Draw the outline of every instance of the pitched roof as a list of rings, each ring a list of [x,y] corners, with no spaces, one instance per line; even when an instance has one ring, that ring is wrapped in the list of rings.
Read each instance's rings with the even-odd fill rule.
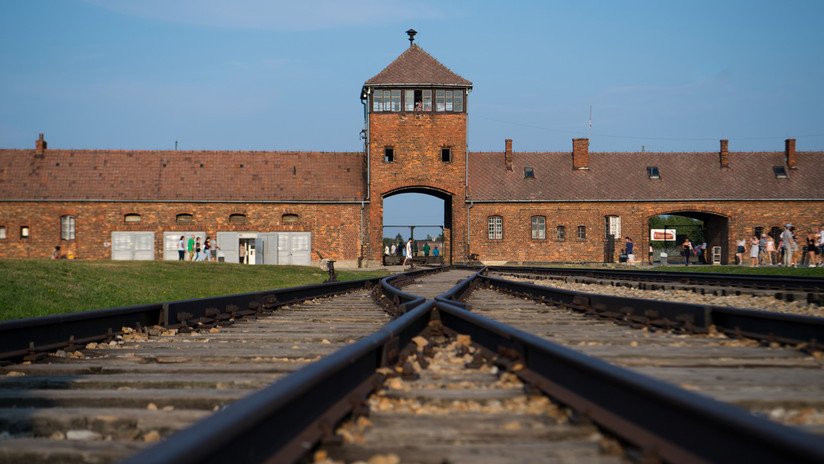
[[[323,202],[358,201],[364,198],[363,153],[294,152],[133,151],[75,150],[48,150],[38,157],[33,150],[0,150],[0,200],[101,200],[124,201],[296,201]]]
[[[397,85],[401,86],[424,85],[465,87],[472,87],[472,83],[452,71],[415,44],[412,44],[409,48],[379,73],[370,79],[366,81],[365,85]]]
[[[786,166],[784,152],[760,153],[729,153],[730,168],[720,168],[719,153],[589,153],[589,170],[573,170],[571,153],[512,153],[513,171],[506,171],[503,152],[475,152],[469,154],[469,182],[470,198],[476,201],[611,201],[701,200],[794,199],[819,200],[824,198],[821,187],[824,183],[824,153],[797,152],[797,169],[787,169],[788,179],[777,179],[773,170],[773,166]],[[649,179],[646,167],[659,167],[660,179]],[[525,179],[523,167],[533,167],[534,179]]]

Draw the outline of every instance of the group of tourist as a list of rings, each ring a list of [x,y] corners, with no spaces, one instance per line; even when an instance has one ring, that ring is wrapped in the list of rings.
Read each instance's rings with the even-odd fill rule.
[[[748,240],[742,239],[736,240],[736,264],[744,265],[745,253],[750,259],[750,266],[755,267],[769,265],[773,265],[790,267],[805,266],[811,267],[824,266],[824,225],[817,231],[813,229],[808,230],[806,234],[802,234],[789,222],[779,236],[778,244],[769,234],[753,235]]]
[[[414,246],[413,240],[409,238],[405,245],[401,240],[397,244],[385,245],[384,250],[384,256],[396,256],[399,258],[403,258],[403,264],[405,265],[411,261],[417,250],[413,250]],[[440,253],[439,245],[435,245],[434,248],[430,247],[429,243],[425,242],[422,248],[423,256],[425,257],[429,257],[431,252],[433,257],[438,257]]]
[[[202,243],[200,237],[190,236],[187,242],[185,236],[181,236],[178,242],[178,247],[179,261],[217,261],[217,253],[220,248],[216,241],[212,241],[210,237],[206,236]]]

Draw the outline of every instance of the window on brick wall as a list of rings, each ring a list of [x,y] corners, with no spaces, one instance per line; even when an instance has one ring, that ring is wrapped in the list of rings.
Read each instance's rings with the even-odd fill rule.
[[[0,240],[2,240],[6,239],[6,227],[4,226],[0,226]]]
[[[499,240],[503,238],[502,223],[502,216],[489,216],[488,219],[488,238],[491,240]]]
[[[577,238],[580,240],[586,240],[587,236],[587,230],[586,226],[580,224],[577,228]]]
[[[559,226],[556,226],[556,239],[559,241],[565,241],[566,237],[566,235],[565,226],[561,225],[557,225]]]
[[[385,147],[384,150],[384,156],[383,161],[386,163],[393,163],[394,161],[394,149],[391,147]]]
[[[142,217],[140,214],[134,213],[130,213],[125,215],[124,216],[124,222],[127,223],[138,223],[142,221]]]
[[[404,91],[404,101],[403,103],[404,111],[409,112],[413,112],[432,111],[432,89],[409,89]]]
[[[546,218],[543,216],[533,216],[531,219],[531,238],[534,239],[544,240],[546,237]]]
[[[452,160],[452,153],[451,148],[447,147],[443,147],[445,148],[441,148],[441,156],[442,162],[447,163],[451,162]]]
[[[179,224],[191,224],[193,221],[193,215],[188,213],[182,213],[176,215],[176,223]]]
[[[61,240],[74,240],[76,235],[76,221],[74,216],[69,215],[65,215],[60,217],[61,231]]]
[[[282,215],[282,222],[285,223],[294,223],[299,221],[299,215],[291,213],[287,213]]]
[[[234,213],[236,214],[230,214],[229,219],[229,223],[232,224],[246,224],[247,222],[247,216],[244,214],[238,213]]]
[[[463,90],[435,90],[435,112],[463,112],[463,97],[464,93]]]
[[[373,112],[401,112],[401,93],[400,89],[378,89],[374,91],[372,99],[373,101]]]
[[[25,239],[29,238],[30,234],[30,230],[28,226],[21,226],[20,229],[20,237],[24,239]]]

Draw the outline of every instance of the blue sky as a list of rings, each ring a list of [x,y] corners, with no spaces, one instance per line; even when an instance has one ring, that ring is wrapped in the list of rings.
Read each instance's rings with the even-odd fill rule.
[[[363,82],[380,71],[408,46],[405,29],[418,29],[417,43],[451,69],[474,83],[469,102],[468,139],[470,151],[502,150],[505,138],[513,138],[515,151],[569,151],[572,137],[587,136],[590,105],[592,109],[591,151],[716,151],[721,138],[730,139],[730,151],[778,151],[787,137],[796,137],[799,150],[824,150],[824,1],[803,1],[535,1],[505,2],[361,0],[350,1],[200,0],[4,0],[0,17],[0,148],[30,148],[41,131],[53,148],[171,149],[216,150],[303,150],[350,151],[362,149],[358,136],[363,123],[359,92]],[[415,216],[416,223],[428,222],[430,218]],[[387,218],[385,223],[411,220]]]

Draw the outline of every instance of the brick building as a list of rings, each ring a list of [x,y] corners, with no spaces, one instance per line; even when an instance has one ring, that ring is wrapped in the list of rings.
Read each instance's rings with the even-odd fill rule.
[[[271,264],[308,264],[324,256],[352,266],[380,264],[384,198],[416,191],[444,200],[444,256],[447,262],[464,261],[471,253],[486,261],[547,262],[598,262],[615,260],[620,237],[633,236],[639,251],[649,247],[649,219],[660,214],[675,214],[702,220],[708,245],[721,247],[723,263],[731,261],[735,239],[750,236],[756,230],[773,231],[790,221],[802,230],[824,223],[824,153],[796,152],[795,139],[787,139],[783,152],[733,153],[723,139],[717,153],[589,153],[587,139],[573,139],[570,152],[528,153],[513,151],[513,141],[505,140],[501,152],[467,152],[467,111],[472,83],[447,68],[413,43],[397,59],[363,85],[361,97],[365,117],[364,152],[253,152],[77,150],[48,148],[42,133],[33,150],[0,149],[0,258],[47,258],[55,245],[80,259],[177,259],[177,239],[194,235],[216,237],[227,262],[240,261],[240,247],[247,251],[244,261]]]

